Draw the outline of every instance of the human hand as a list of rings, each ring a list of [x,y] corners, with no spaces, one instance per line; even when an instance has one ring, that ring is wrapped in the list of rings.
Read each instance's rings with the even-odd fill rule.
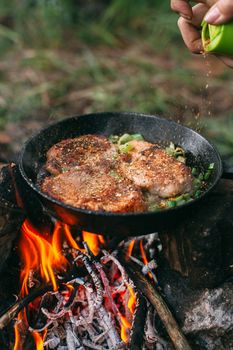
[[[202,40],[201,39],[200,27],[204,18],[209,24],[220,24],[225,23],[233,19],[233,0],[195,0],[199,3],[191,8],[188,0],[171,0],[171,8],[181,16],[178,21],[178,25],[182,35],[184,42],[191,52],[195,53],[199,53],[203,52]],[[225,64],[233,68],[233,58],[224,56],[218,56]]]

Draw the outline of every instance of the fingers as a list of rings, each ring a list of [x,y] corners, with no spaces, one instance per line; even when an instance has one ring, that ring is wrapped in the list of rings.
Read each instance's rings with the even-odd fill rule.
[[[179,13],[180,15],[181,16],[187,19],[191,19],[192,17],[192,9],[189,3],[189,0],[171,0],[171,9],[174,11]]]
[[[171,0],[171,9],[174,11],[178,13],[184,18],[191,20],[193,14],[191,5],[189,4],[189,0]],[[198,3],[203,3],[209,6],[209,7],[213,5],[218,0],[193,0]]]
[[[192,53],[199,53],[202,51],[203,47],[202,48],[202,43],[199,32],[197,31],[193,25],[184,19],[185,18],[180,17],[178,21],[178,25],[180,30],[185,44]]]
[[[185,44],[192,53],[199,53],[203,51],[203,49],[200,31],[197,29],[199,28],[201,23],[204,16],[208,10],[207,6],[203,4],[199,4],[193,7],[193,16],[192,21],[189,21],[181,17],[179,18],[178,22],[178,26],[181,32]]]
[[[231,0],[218,0],[214,6],[212,6],[205,17],[205,19],[208,23],[213,24],[221,24],[226,23],[233,19],[233,1]]]
[[[209,9],[209,7],[207,5],[203,4],[198,4],[193,7],[193,17],[191,21],[191,24],[192,22],[193,26],[201,28],[200,27],[204,17]]]

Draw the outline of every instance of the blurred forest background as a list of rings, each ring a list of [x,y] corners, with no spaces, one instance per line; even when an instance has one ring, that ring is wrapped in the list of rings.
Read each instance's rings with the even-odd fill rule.
[[[215,57],[194,56],[185,47],[176,24],[178,16],[170,11],[169,0],[13,0],[0,0],[0,162],[14,160],[24,141],[34,132],[45,125],[68,116],[99,111],[135,111],[160,115],[179,121],[200,131],[216,143],[221,153],[228,161],[233,162],[233,70],[227,68]]]

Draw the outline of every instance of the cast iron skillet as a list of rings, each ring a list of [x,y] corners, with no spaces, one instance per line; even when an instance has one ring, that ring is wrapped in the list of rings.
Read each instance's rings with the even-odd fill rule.
[[[190,211],[195,210],[195,205],[207,195],[214,187],[222,175],[222,164],[221,159],[217,151],[208,141],[195,131],[169,120],[156,116],[128,112],[110,113],[106,112],[77,116],[63,120],[44,129],[30,139],[25,145],[20,156],[19,165],[21,174],[27,185],[36,193],[37,197],[45,208],[56,218],[70,225],[73,225],[80,229],[95,233],[100,233],[106,235],[117,235],[125,237],[132,235],[140,235],[166,229],[173,227],[185,217]],[[166,209],[151,213],[126,213],[120,214],[104,212],[96,212],[88,210],[79,209],[63,203],[40,191],[36,184],[38,175],[41,171],[46,159],[46,153],[49,148],[56,143],[64,139],[75,137],[84,134],[99,134],[107,136],[114,134],[118,135],[126,133],[141,133],[147,141],[154,143],[161,142],[167,144],[171,142],[184,148],[190,155],[188,158],[191,165],[196,164],[200,166],[206,167],[211,163],[215,164],[214,170],[209,187],[199,198],[178,207]]]

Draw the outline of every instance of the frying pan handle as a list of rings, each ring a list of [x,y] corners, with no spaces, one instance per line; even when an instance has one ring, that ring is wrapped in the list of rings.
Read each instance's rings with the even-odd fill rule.
[[[223,171],[222,178],[227,179],[233,179],[233,165],[230,165],[225,162],[223,162]]]

